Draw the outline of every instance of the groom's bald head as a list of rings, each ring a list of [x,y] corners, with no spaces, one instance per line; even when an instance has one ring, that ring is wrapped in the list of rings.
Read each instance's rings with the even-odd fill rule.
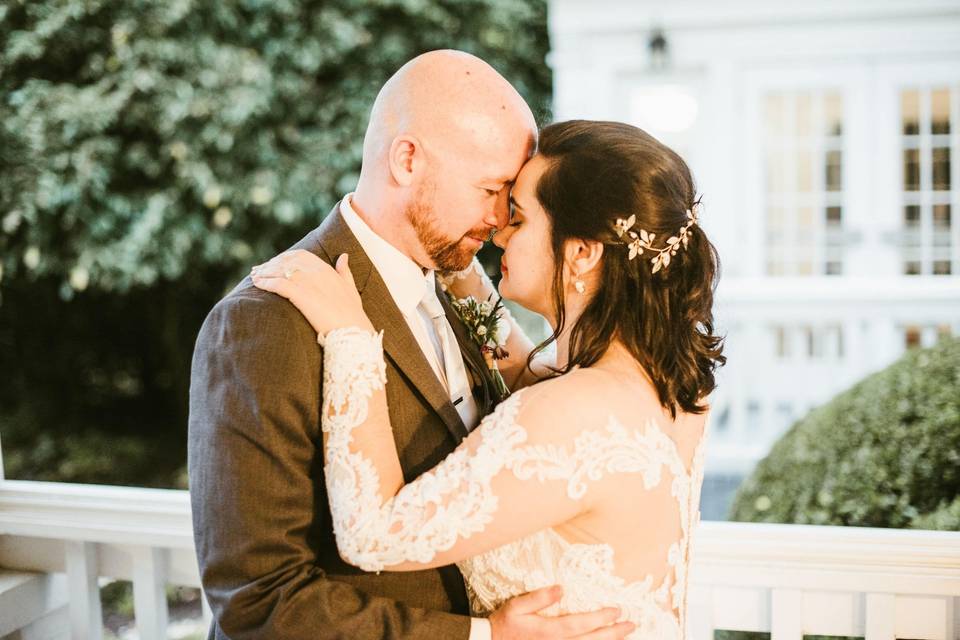
[[[536,123],[530,109],[518,92],[491,66],[475,56],[460,51],[442,50],[426,53],[408,62],[386,82],[374,103],[364,141],[362,170],[355,200],[367,218],[386,218],[384,231],[396,235],[398,247],[424,266],[451,266],[477,250],[467,238],[483,237],[506,217],[508,186],[532,153],[536,142]]]
[[[458,144],[464,147],[495,147],[535,135],[536,127],[535,120],[527,104],[515,89],[490,65],[473,55],[453,50],[440,50],[426,53],[411,60],[398,70],[381,89],[374,104],[364,142],[364,164],[380,160],[395,136],[404,133],[415,135],[426,141]]]

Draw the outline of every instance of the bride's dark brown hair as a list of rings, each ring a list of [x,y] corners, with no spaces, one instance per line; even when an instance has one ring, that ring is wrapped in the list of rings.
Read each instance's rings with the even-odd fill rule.
[[[552,298],[558,323],[554,333],[531,353],[528,366],[536,354],[558,338],[565,326],[563,252],[567,239],[595,240],[606,244],[601,261],[600,285],[570,333],[569,362],[558,373],[595,364],[617,336],[650,377],[664,407],[675,418],[678,410],[698,414],[707,410],[702,402],[715,387],[714,371],[726,361],[722,353],[722,338],[714,334],[712,304],[719,271],[719,256],[699,226],[690,227],[688,246],[679,249],[668,266],[653,274],[650,250],[629,261],[629,246],[616,234],[616,219],[636,216],[635,228],[655,234],[654,246],[659,249],[687,223],[687,212],[698,206],[693,178],[687,165],[676,153],[642,130],[623,123],[574,120],[547,125],[540,133],[538,154],[549,162],[537,185],[536,196],[550,219],[551,244],[555,266]]]

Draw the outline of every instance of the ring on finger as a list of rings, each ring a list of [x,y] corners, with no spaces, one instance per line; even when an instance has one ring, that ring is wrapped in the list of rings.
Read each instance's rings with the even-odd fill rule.
[[[292,267],[284,270],[284,277],[289,280],[292,278],[293,274],[300,270],[300,269],[296,267]]]

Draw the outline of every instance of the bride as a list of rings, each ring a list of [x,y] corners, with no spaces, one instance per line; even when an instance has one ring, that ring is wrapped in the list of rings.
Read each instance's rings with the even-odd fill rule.
[[[333,268],[308,251],[287,252],[254,269],[254,284],[291,300],[315,328],[324,351],[323,418],[326,478],[339,553],[348,562],[369,571],[409,571],[457,563],[465,578],[475,615],[488,614],[511,597],[553,584],[563,588],[555,614],[619,607],[621,624],[636,627],[630,638],[675,639],[685,638],[691,534],[698,522],[708,408],[705,399],[714,388],[714,370],[724,363],[720,338],[713,334],[712,303],[718,264],[715,250],[697,224],[698,203],[690,171],[678,155],[638,128],[614,122],[569,121],[543,128],[538,152],[522,169],[511,192],[510,221],[493,239],[504,250],[500,295],[546,317],[554,330],[550,339],[536,350],[509,316],[510,332],[499,367],[512,392],[455,451],[434,468],[408,483],[403,478],[388,417],[381,338],[365,315],[344,254]],[[450,294],[486,300],[495,291],[477,263],[447,280]],[[555,341],[557,360],[546,364],[542,348]]]

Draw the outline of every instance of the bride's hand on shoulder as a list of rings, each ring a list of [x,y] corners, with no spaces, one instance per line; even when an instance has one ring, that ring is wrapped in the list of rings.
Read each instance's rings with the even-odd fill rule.
[[[252,268],[251,278],[255,286],[288,299],[305,317],[321,337],[335,329],[349,327],[373,330],[373,326],[365,313],[349,267],[347,254],[340,255],[333,268],[313,253],[303,250],[291,250],[278,255],[267,262]]]
[[[461,271],[449,271],[437,272],[438,279],[445,288],[457,298],[464,298],[468,296],[472,296],[479,300],[485,300],[496,291],[478,259],[474,257],[470,265]]]

